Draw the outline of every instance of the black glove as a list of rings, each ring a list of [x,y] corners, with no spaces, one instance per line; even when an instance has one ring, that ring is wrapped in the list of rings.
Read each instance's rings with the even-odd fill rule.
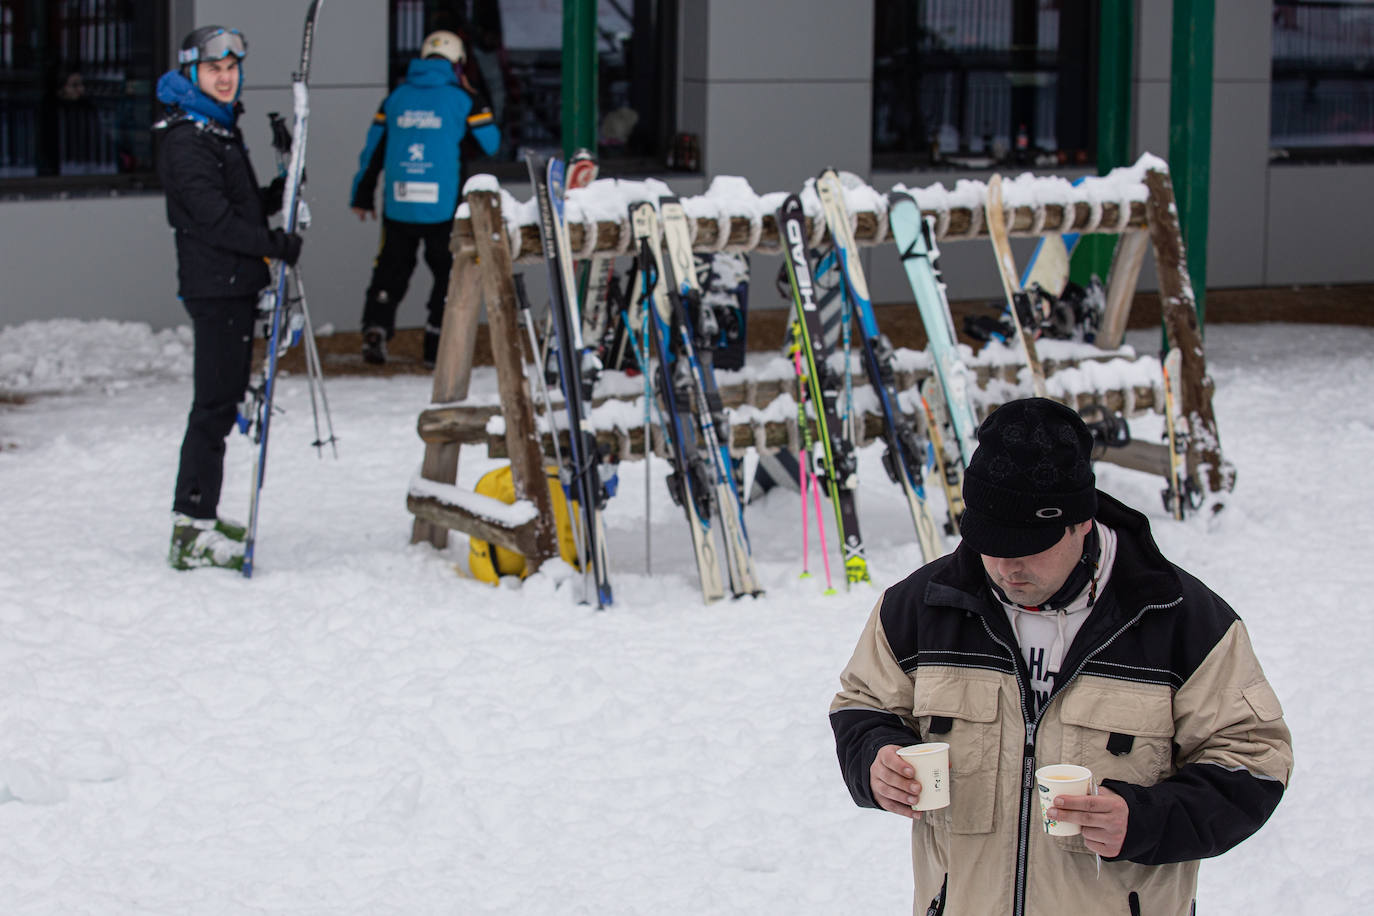
[[[271,231],[273,250],[271,256],[284,261],[287,265],[294,266],[298,260],[301,252],[303,241],[302,237],[296,233],[288,233],[283,230],[278,229]]]

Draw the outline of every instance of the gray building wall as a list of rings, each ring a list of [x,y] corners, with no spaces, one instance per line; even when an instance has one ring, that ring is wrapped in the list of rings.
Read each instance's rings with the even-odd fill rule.
[[[872,173],[870,160],[873,5],[809,0],[695,0],[680,3],[678,127],[701,135],[704,175],[743,175],[759,193],[796,187],[827,165],[855,172],[883,191],[898,182],[918,186],[984,175],[949,172]],[[1298,166],[1269,162],[1270,5],[1247,0],[1217,0],[1208,281],[1213,287],[1374,281],[1363,232],[1374,188],[1374,166]],[[162,328],[186,320],[175,295],[175,256],[159,193],[108,198],[0,202],[0,325],[56,317],[138,319]],[[307,198],[314,214],[302,264],[315,324],[355,329],[379,236],[376,222],[360,223],[348,210],[348,191],[369,119],[386,90],[387,6],[374,0],[329,0],[321,15],[312,73]],[[291,112],[290,76],[299,53],[303,0],[176,0],[172,8],[174,41],[196,24],[221,22],[241,28],[249,38],[243,127],[261,179],[274,173],[266,112]],[[1167,156],[1172,4],[1139,0],[1136,11],[1134,150]],[[955,242],[944,247],[942,263],[952,298],[998,298],[1001,289],[987,245]],[[884,248],[865,253],[875,301],[900,301],[910,296],[895,256]],[[401,326],[420,326],[430,278],[421,264],[397,318]],[[770,291],[778,259],[759,257],[755,264],[758,308],[783,304]],[[699,193],[706,183],[700,178],[664,175],[679,194]],[[530,270],[533,296],[542,297],[542,271]],[[530,190],[522,183],[507,186],[521,200]],[[1029,254],[1029,240],[1015,241],[1018,257]],[[1142,285],[1153,288],[1153,268],[1147,264]]]

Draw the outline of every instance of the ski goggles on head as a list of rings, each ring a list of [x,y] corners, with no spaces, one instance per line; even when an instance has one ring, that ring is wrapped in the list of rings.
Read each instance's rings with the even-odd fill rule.
[[[178,51],[178,63],[186,64],[204,60],[208,61],[219,60],[231,55],[242,60],[246,55],[247,42],[242,33],[234,29],[222,29],[201,42],[197,47]]]

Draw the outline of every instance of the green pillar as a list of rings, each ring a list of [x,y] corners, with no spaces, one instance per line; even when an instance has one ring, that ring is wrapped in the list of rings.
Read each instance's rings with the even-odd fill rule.
[[[1098,37],[1097,160],[1098,175],[1104,175],[1116,167],[1131,164],[1132,99],[1134,70],[1134,0],[1101,0]],[[1092,234],[1083,237],[1075,248],[1070,279],[1085,286],[1094,274],[1106,280],[1117,239],[1115,235]]]
[[[597,0],[563,0],[562,117],[563,155],[568,159],[579,147],[596,151],[597,123]]]
[[[1204,325],[1211,148],[1215,0],[1173,0],[1172,71],[1170,106],[1169,162],[1200,327]]]

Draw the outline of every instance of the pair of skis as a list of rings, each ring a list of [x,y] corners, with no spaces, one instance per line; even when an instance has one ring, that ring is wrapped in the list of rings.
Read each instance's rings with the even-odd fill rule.
[[[1187,451],[1189,423],[1182,410],[1182,351],[1174,346],[1168,350],[1161,361],[1164,393],[1165,436],[1168,453],[1168,470],[1167,485],[1161,492],[1164,507],[1175,520],[1183,520],[1188,512],[1200,509],[1204,501],[1204,494],[1193,475],[1187,472]]]
[[[970,390],[974,376],[960,354],[944,284],[938,266],[939,251],[935,241],[934,218],[923,218],[918,204],[909,194],[898,192],[892,195],[889,211],[890,228],[911,287],[926,331],[941,397],[954,433],[957,456],[966,467],[976,446],[975,435],[978,423],[970,398]]]
[[[1036,397],[1047,397],[1047,388],[1043,368],[1037,353],[1032,328],[1027,327],[1021,317],[1031,312],[1028,294],[1022,287],[1021,280],[1017,273],[1011,248],[1006,213],[1003,205],[1002,176],[995,173],[987,183],[985,211],[987,225],[1014,328],[1030,373],[1032,391]]]
[[[882,460],[889,476],[902,490],[913,520],[924,562],[930,562],[944,554],[944,546],[926,497],[925,484],[926,467],[931,460],[928,442],[921,434],[913,416],[902,407],[898,397],[893,347],[887,337],[879,331],[838,173],[833,169],[825,169],[816,180],[815,185],[835,248],[844,292],[858,321],[865,372],[879,403],[886,449]]]
[[[924,218],[914,197],[904,192],[895,192],[890,199],[889,214],[890,228],[922,318],[935,371],[921,386],[921,398],[936,464],[937,478],[943,487],[949,509],[946,533],[955,534],[963,511],[962,487],[963,469],[971,459],[976,443],[977,418],[970,397],[973,375],[959,350],[944,284],[938,266],[939,251],[935,239],[934,218]]]
[[[603,514],[607,493],[600,476],[601,460],[588,414],[592,389],[602,368],[596,351],[617,311],[647,378],[657,361],[662,423],[674,454],[670,490],[687,513],[704,598],[709,602],[723,598],[727,584],[734,596],[762,594],[745,527],[741,494],[734,480],[726,420],[705,342],[713,338],[712,311],[702,306],[693,262],[686,214],[677,198],[661,198],[662,223],[651,202],[631,206],[631,222],[639,248],[636,276],[641,293],[636,309],[616,295],[579,297],[563,211],[563,163],[557,159],[542,161],[533,154],[526,156],[539,212],[544,253],[550,277],[551,308],[557,374],[568,414],[569,448],[563,475],[566,489],[582,508],[582,524],[575,527],[585,574],[593,579],[598,608],[613,602],[608,569]],[[593,259],[591,278],[604,271],[611,286],[610,265]],[[711,531],[718,523],[724,550],[718,548]],[[672,273],[671,282],[662,256],[665,246]]]
[[[669,478],[669,492],[686,513],[704,601],[709,603],[723,598],[727,584],[734,597],[762,594],[744,519],[743,501],[734,477],[728,426],[714,374],[709,347],[717,328],[712,308],[702,303],[694,267],[687,216],[678,198],[662,197],[657,208],[648,201],[633,203],[628,213],[638,252],[637,309],[626,311],[627,332],[642,321],[646,332],[636,349],[644,376],[656,375],[662,423],[668,441],[673,469]],[[723,552],[718,546],[711,528],[719,527]],[[665,269],[664,247],[671,276]]]
[[[797,367],[804,395],[799,407],[799,423],[803,428],[803,444],[808,454],[799,461],[799,477],[802,484],[803,534],[805,539],[806,474],[814,473],[805,403],[810,401],[825,489],[834,512],[841,547],[847,587],[872,580],[859,526],[856,507],[857,461],[851,441],[845,436],[839,414],[840,385],[828,363],[829,349],[806,245],[805,218],[801,199],[795,193],[787,197],[776,215],[784,251],[784,266],[796,315],[794,326],[798,350]],[[823,521],[817,504],[816,520],[823,533]]]
[[[568,422],[568,460],[560,469],[560,479],[569,497],[579,505],[580,517],[573,525],[578,557],[583,566],[584,580],[592,579],[588,591],[600,610],[613,603],[606,550],[603,510],[609,494],[601,475],[601,457],[589,414],[592,392],[601,368],[594,352],[583,346],[582,324],[564,210],[564,165],[557,157],[544,160],[532,151],[525,156],[538,208],[544,254],[549,277],[550,307],[557,343],[556,358],[558,382],[563,393]]]
[[[256,401],[248,429],[256,444],[242,574],[246,578],[251,577],[254,569],[261,493],[264,479],[279,355],[282,345],[282,335],[292,333],[287,313],[293,301],[300,300],[308,334],[307,362],[312,374],[319,369],[318,354],[314,349],[313,329],[308,326],[308,313],[304,312],[304,295],[296,275],[296,298],[288,297],[288,280],[294,273],[283,260],[276,264],[276,276],[266,353],[266,366],[260,396]],[[289,233],[297,231],[301,207],[300,191],[303,178],[309,113],[308,82],[314,33],[322,0],[312,0],[305,16],[299,69],[293,76],[293,129],[283,194],[284,230]],[[334,442],[332,427],[327,441],[320,435],[317,412],[316,446]],[[316,391],[312,385],[311,394],[313,403]]]

